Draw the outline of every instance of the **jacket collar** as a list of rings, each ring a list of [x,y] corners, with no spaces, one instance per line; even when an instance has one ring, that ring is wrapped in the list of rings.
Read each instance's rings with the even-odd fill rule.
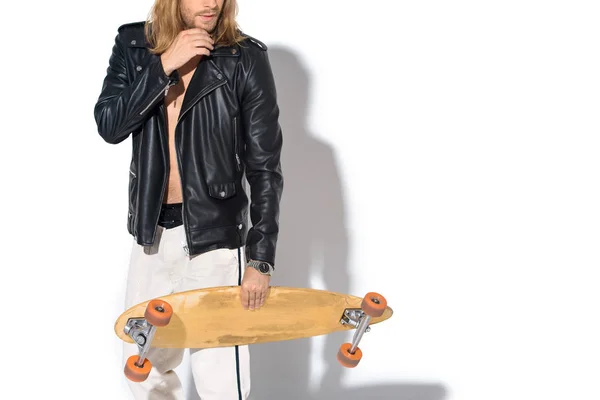
[[[217,59],[227,57],[239,57],[240,49],[238,45],[232,46],[218,46],[206,57],[199,63],[191,79],[185,96],[183,100],[182,109],[180,114],[180,118],[184,116],[200,99],[220,86],[227,84],[229,78],[223,68],[223,65],[217,61]],[[130,48],[148,49],[150,45],[146,39],[143,29],[137,29],[126,37],[125,45]],[[178,75],[175,71],[176,80],[178,80]]]
[[[145,36],[144,29],[139,29],[134,32],[129,36],[125,46],[132,48],[149,48],[150,44]],[[233,46],[217,46],[210,54],[208,58],[213,57],[239,57],[239,47],[235,45]]]

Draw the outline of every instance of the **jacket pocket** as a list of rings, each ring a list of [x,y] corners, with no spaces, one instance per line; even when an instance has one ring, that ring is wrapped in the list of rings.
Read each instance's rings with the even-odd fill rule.
[[[222,199],[226,199],[231,197],[236,194],[236,187],[235,182],[230,182],[228,183],[221,183],[209,184],[208,187],[209,191],[209,195],[214,198]]]

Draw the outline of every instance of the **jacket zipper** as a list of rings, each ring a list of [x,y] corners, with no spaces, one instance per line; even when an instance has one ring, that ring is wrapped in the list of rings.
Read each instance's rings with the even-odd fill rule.
[[[165,86],[149,103],[140,113],[140,115],[144,114],[158,98],[162,95],[166,97],[171,86],[173,86],[177,83],[169,77],[169,82]],[[163,186],[161,193],[164,193],[167,180],[168,182],[168,175],[169,171],[168,170],[164,177],[164,181]],[[157,224],[160,217],[160,205],[157,215],[157,219],[155,225]],[[163,116],[163,124],[166,132],[168,129]]]
[[[149,103],[139,114],[139,115],[143,115],[160,96],[163,95],[163,97],[166,97],[168,93],[169,88],[175,84],[171,79],[167,84]]]
[[[240,158],[238,153],[237,134],[238,131],[237,126],[237,117],[234,117],[233,139],[234,149],[235,163],[236,161],[236,168],[238,172],[241,171],[241,165]]]
[[[161,193],[165,193],[166,186],[168,181],[169,170],[169,166],[167,164],[167,170],[166,172],[163,176],[163,183],[161,191]],[[169,131],[167,125],[165,121],[166,115],[166,110],[163,112],[161,112],[163,120],[162,120],[165,131]],[[162,204],[162,200],[161,203],[158,208],[157,216],[155,222],[155,228],[158,224],[158,220],[160,219],[160,213]],[[168,137],[167,140],[168,142]]]
[[[193,106],[198,100],[196,100],[203,97],[207,94],[217,88],[221,86],[226,84],[226,82],[225,81],[221,81],[208,87],[207,87],[194,98],[190,103],[190,104],[186,109],[181,111],[177,120],[177,126],[179,122],[183,117]]]
[[[179,123],[183,115],[188,112],[191,107],[188,107],[186,110],[182,110],[176,122],[175,129],[175,142],[177,162],[181,187],[184,188],[183,175],[181,165],[181,159],[179,141],[178,142],[179,137],[177,129]],[[188,226],[185,209],[186,208],[185,195],[182,195],[182,216],[186,241],[184,249],[187,255],[190,255],[189,246],[190,240],[187,226]],[[221,82],[205,89],[198,97],[202,97],[207,93],[220,86],[225,84],[225,82]],[[164,95],[166,96],[169,89],[174,83],[170,81],[164,90]],[[163,92],[161,91],[150,104],[152,104]],[[165,132],[169,130],[165,123]],[[149,105],[142,112],[142,113],[151,106]],[[165,176],[165,182],[169,178]],[[163,194],[165,188],[163,184]]]
[[[186,241],[184,248],[185,252],[189,257],[190,251],[189,246],[190,240],[187,227],[188,226],[185,209],[186,207],[184,186],[183,177],[183,173],[181,165],[181,161],[180,148],[178,140],[179,136],[177,133],[177,128],[179,120],[176,124],[174,133],[175,137],[176,154],[177,158],[177,163],[179,174],[181,187],[183,192],[182,199],[182,216],[184,224],[184,230]]]
[[[181,111],[175,125],[175,141],[177,161],[178,171],[179,171],[180,183],[183,191],[184,186],[183,177],[183,173],[181,165],[181,159],[179,141],[178,142],[179,137],[177,128],[179,123],[182,118],[192,107],[192,105],[186,109]],[[186,239],[185,250],[187,255],[189,256],[189,248],[190,240],[188,231],[187,226],[188,226],[185,209],[186,209],[185,194],[183,194],[182,199],[182,217],[184,225],[184,230]],[[225,84],[225,82],[218,82],[218,83],[207,88],[196,97],[201,98],[207,93],[220,86]],[[196,102],[195,98],[192,104]]]

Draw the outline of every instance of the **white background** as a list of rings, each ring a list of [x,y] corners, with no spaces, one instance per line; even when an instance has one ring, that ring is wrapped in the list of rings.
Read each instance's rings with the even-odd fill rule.
[[[372,289],[385,295],[396,314],[363,337],[364,358],[356,370],[343,370],[334,360],[338,346],[350,336],[338,335],[252,347],[254,399],[538,400],[599,399],[600,324],[598,278],[600,232],[599,147],[600,69],[598,5],[591,1],[465,1],[239,0],[241,29],[267,43],[280,94],[281,121],[285,136],[283,167],[286,178],[277,274],[272,284],[330,289],[360,296]],[[2,3],[2,63],[2,250],[0,293],[4,307],[1,325],[3,399],[129,399],[120,357],[121,344],[112,327],[121,310],[131,240],[125,229],[130,141],[114,146],[104,143],[96,132],[93,111],[119,24],[146,19],[151,0],[89,2],[58,0],[53,2]],[[190,390],[186,360],[178,371]]]

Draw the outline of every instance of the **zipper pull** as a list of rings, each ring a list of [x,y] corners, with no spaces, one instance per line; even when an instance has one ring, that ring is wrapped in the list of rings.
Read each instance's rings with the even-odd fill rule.
[[[176,84],[173,80],[169,80],[169,82],[165,90],[164,96],[166,97],[171,86],[174,86]]]
[[[235,156],[236,160],[236,166],[238,171],[241,171],[241,164],[240,159],[238,154],[236,152]]]
[[[188,256],[190,255],[189,248],[187,242],[185,238],[182,238],[181,241],[182,247],[186,255]]]

